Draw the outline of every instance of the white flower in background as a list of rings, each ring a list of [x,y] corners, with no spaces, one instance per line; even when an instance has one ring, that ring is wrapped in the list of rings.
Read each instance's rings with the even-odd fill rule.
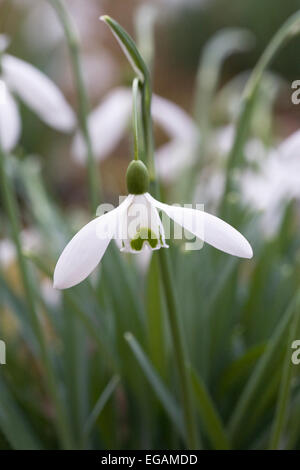
[[[282,142],[276,149],[272,149],[262,162],[257,172],[252,169],[248,170],[241,175],[240,182],[240,189],[244,201],[255,209],[263,212],[263,228],[267,235],[271,235],[277,227],[283,215],[286,205],[291,199],[300,198],[300,131],[297,131]]]
[[[61,289],[69,288],[83,281],[96,267],[102,258],[112,238],[119,239],[121,246],[121,251],[132,253],[140,253],[146,250],[155,250],[167,247],[165,240],[165,232],[157,210],[160,210],[179,225],[193,235],[220,250],[235,256],[251,258],[253,254],[250,244],[238,231],[220,219],[203,211],[194,209],[168,205],[154,199],[146,190],[148,183],[148,174],[145,166],[139,161],[134,161],[129,165],[127,173],[127,183],[129,194],[118,207],[103,215],[94,219],[81,229],[72,239],[62,253],[57,263],[54,274],[54,287]]]
[[[53,82],[45,75],[30,64],[23,61],[9,54],[4,53],[1,57],[0,90],[0,136],[3,147],[5,151],[11,151],[16,144],[19,138],[21,130],[21,124],[17,105],[13,95],[15,94],[45,122],[50,126],[64,132],[71,132],[75,126],[76,122],[74,113],[61,92]],[[7,46],[7,41],[0,35],[0,45]]]
[[[234,142],[235,128],[234,124],[230,124],[216,129],[213,133],[209,143],[209,164],[204,167],[201,172],[198,183],[195,189],[194,196],[194,200],[206,200],[206,206],[211,210],[215,210],[219,206],[224,190],[226,169],[225,168],[228,156]],[[244,147],[244,153],[247,163],[259,165],[267,158],[268,150],[260,139],[256,138],[250,138],[246,143]],[[239,171],[237,171],[237,177],[239,177]]]
[[[152,116],[154,120],[166,133],[171,140],[156,150],[156,164],[159,175],[165,180],[171,180],[176,177],[181,169],[189,163],[195,155],[199,137],[197,126],[184,110],[175,104],[161,97],[154,95],[152,105]],[[130,121],[132,108],[132,101],[131,90],[126,88],[121,87],[115,89],[106,96],[98,107],[90,114],[88,122],[91,139],[95,157],[100,161],[106,159],[120,141],[127,129]],[[85,144],[79,131],[78,130],[73,143],[73,155],[77,162],[84,163],[86,156]]]
[[[36,231],[32,229],[25,229],[21,231],[20,238],[23,252],[36,252],[41,249],[42,245],[42,240],[40,234]],[[15,246],[13,242],[9,238],[5,238],[0,240],[0,265],[6,268],[8,267],[17,260],[17,256]]]
[[[22,13],[25,18],[22,24],[22,35],[27,43],[30,50],[35,51],[42,52],[50,48],[55,46],[64,39],[64,35],[63,30],[57,18],[57,16],[53,8],[49,3],[44,1],[38,2],[34,1],[31,5],[27,6],[27,11]]]

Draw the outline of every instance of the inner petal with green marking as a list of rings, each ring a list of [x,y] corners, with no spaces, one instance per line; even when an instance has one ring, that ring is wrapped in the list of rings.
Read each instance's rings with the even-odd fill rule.
[[[149,203],[144,194],[135,196],[123,217],[121,224],[123,232],[121,238],[121,251],[133,253],[139,253],[148,250],[157,250],[163,247],[168,247],[165,241],[165,237],[164,228],[160,219],[157,209]]]
[[[135,237],[130,242],[131,248],[136,251],[141,251],[143,247],[144,243],[148,243],[151,248],[153,249],[157,246],[158,242],[158,238],[154,232],[149,228],[145,227],[142,227],[137,233]]]

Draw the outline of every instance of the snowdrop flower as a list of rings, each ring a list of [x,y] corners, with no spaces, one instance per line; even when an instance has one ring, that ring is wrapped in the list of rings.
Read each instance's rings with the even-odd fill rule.
[[[119,238],[121,243],[121,251],[132,253],[140,253],[146,250],[156,250],[167,247],[164,228],[160,219],[158,210],[160,210],[190,233],[218,249],[235,256],[251,258],[253,253],[250,244],[238,231],[222,220],[205,212],[194,209],[168,205],[153,198],[148,192],[149,179],[147,169],[141,161],[132,161],[129,166],[127,172],[127,185],[129,194],[118,207],[103,215],[94,219],[85,226],[76,234],[63,251],[57,263],[54,274],[54,287],[61,289],[69,288],[83,281],[96,267],[102,258],[112,238]]]
[[[161,126],[170,138],[170,141],[159,148],[156,152],[156,162],[159,175],[165,180],[171,180],[175,178],[183,167],[194,157],[199,138],[197,126],[184,110],[175,104],[161,97],[154,95],[152,105],[152,116],[155,122]],[[132,106],[131,89],[120,87],[115,89],[107,95],[99,106],[90,114],[88,122],[90,134],[95,155],[99,161],[104,160],[118,144],[127,129],[131,114]],[[84,163],[86,154],[84,141],[78,130],[73,143],[73,154],[76,161],[80,163]]]
[[[74,128],[76,120],[74,113],[61,92],[53,82],[45,75],[30,64],[4,52],[0,59],[1,63],[0,84],[0,136],[3,147],[5,151],[11,151],[16,144],[19,138],[21,130],[21,124],[17,105],[13,96],[14,93],[37,114],[45,123],[54,128],[64,132],[69,132]],[[5,46],[5,41],[0,35],[0,43]]]
[[[263,213],[263,229],[267,235],[272,235],[276,229],[282,217],[287,202],[294,198],[300,198],[300,165],[299,161],[300,149],[300,131],[297,131],[281,143],[276,149],[272,149],[260,166],[259,171],[248,170],[242,174],[240,181],[240,185],[242,196],[245,202],[250,205],[255,209]]]
[[[212,135],[209,148],[210,160],[210,164],[205,167],[202,171],[194,193],[194,200],[206,200],[206,206],[210,209],[215,209],[219,206],[221,198],[224,192],[225,178],[225,167],[228,156],[234,142],[235,130],[235,126],[231,124],[217,128]],[[267,158],[268,150],[260,139],[256,138],[251,138],[245,143],[244,150],[245,160],[251,165],[260,166],[263,161]],[[240,181],[240,175],[241,171],[236,170],[236,176]]]

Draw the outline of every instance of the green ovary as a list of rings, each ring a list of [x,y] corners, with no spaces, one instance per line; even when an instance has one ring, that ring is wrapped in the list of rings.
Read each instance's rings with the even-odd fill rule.
[[[157,245],[158,243],[158,239],[154,232],[149,228],[144,227],[146,228],[141,228],[136,234],[134,238],[130,241],[131,248],[136,251],[141,251],[143,246],[144,242],[148,242],[150,246],[150,247],[154,249]]]

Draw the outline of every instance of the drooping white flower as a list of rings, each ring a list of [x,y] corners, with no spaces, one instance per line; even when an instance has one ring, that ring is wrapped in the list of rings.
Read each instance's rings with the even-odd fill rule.
[[[272,235],[276,229],[282,217],[287,203],[293,198],[300,199],[300,164],[299,160],[300,150],[300,131],[297,131],[286,139],[276,148],[271,149],[266,157],[260,164],[258,169],[249,169],[242,174],[240,180],[240,187],[243,200],[255,209],[262,212],[263,216],[262,220],[264,232],[268,235]]]
[[[0,94],[0,133],[1,141],[5,151],[11,151],[16,144],[20,135],[21,129],[20,120],[17,106],[13,94],[15,94],[45,122],[50,126],[64,132],[69,132],[75,127],[76,119],[73,111],[56,85],[45,75],[30,64],[8,54],[4,53],[1,57]],[[5,42],[2,36],[1,44]]]
[[[181,169],[189,163],[194,156],[199,137],[197,126],[187,113],[177,105],[159,96],[154,94],[152,104],[152,115],[153,119],[166,133],[171,140],[156,150],[156,160],[157,170],[160,176],[165,180],[171,180],[175,178]],[[105,159],[117,145],[125,133],[130,121],[132,105],[131,90],[121,87],[115,89],[106,96],[101,103],[90,115],[88,121],[89,129],[93,148],[96,158],[100,161]],[[84,163],[86,156],[85,144],[79,130],[74,139],[72,152],[77,162]]]
[[[216,248],[232,255],[247,258],[251,258],[253,254],[250,244],[236,229],[220,219],[203,211],[165,204],[153,198],[147,191],[141,192],[145,187],[140,184],[143,178],[139,176],[137,185],[131,183],[127,171],[127,185],[130,193],[118,207],[103,215],[94,219],[85,226],[76,234],[63,251],[57,263],[54,274],[54,287],[61,289],[69,288],[83,281],[96,267],[102,258],[112,238],[119,239],[122,251],[132,253],[140,253],[145,250],[155,250],[168,247],[165,240],[165,231],[159,216],[158,209],[186,230],[201,240],[210,244]],[[144,171],[142,162],[134,162],[128,167],[139,172]]]
[[[21,122],[18,107],[13,97],[9,91],[4,81],[0,79],[0,141],[4,151],[10,151],[15,145],[20,135],[21,129]]]

